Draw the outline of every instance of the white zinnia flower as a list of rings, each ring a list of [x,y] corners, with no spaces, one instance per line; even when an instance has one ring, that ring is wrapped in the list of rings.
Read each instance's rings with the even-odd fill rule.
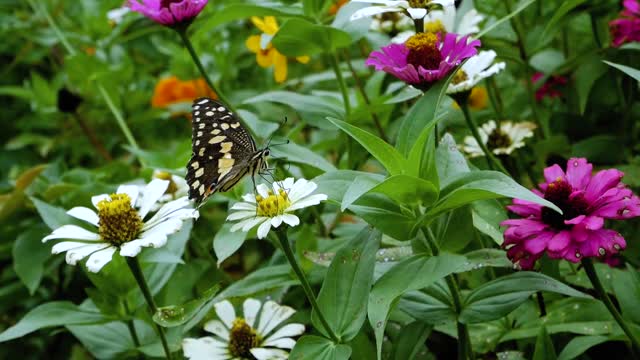
[[[123,6],[125,7],[116,8],[108,11],[107,13],[107,17],[109,21],[113,24],[119,24],[127,13],[131,12],[130,8],[127,6]]]
[[[467,11],[456,25],[456,16],[457,11],[452,1],[450,6],[443,6],[442,10],[437,10],[429,11],[424,18],[424,31],[436,33],[439,32],[454,33],[463,36],[475,34],[480,31],[478,24],[484,20],[484,16],[480,14],[473,8]],[[412,30],[408,30],[399,34],[391,40],[395,43],[403,43],[416,32]]]
[[[406,12],[413,19],[420,19],[424,18],[428,11],[423,5],[430,6],[437,4],[443,7],[454,5],[454,0],[440,0],[422,1],[418,0],[400,1],[378,0],[352,0],[352,2],[362,2],[376,4],[376,5],[363,8],[353,13],[350,19],[353,21],[362,18],[389,12]]]
[[[289,352],[281,349],[292,349],[296,342],[292,337],[303,334],[305,330],[304,324],[290,323],[273,332],[278,326],[294,314],[295,310],[287,306],[282,306],[272,301],[267,301],[260,312],[261,302],[255,299],[249,298],[243,302],[243,316],[237,317],[233,305],[228,301],[223,301],[214,305],[218,316],[220,320],[210,320],[204,326],[205,330],[215,335],[201,338],[185,338],[182,343],[183,352],[186,358],[194,360],[222,360],[233,359],[243,360],[247,359],[272,360],[288,359]]]
[[[258,196],[252,193],[243,195],[244,200],[233,205],[230,210],[239,210],[226,217],[229,221],[242,220],[231,227],[230,232],[241,230],[246,232],[258,225],[257,235],[259,239],[266,237],[271,227],[278,228],[283,222],[291,226],[297,226],[300,222],[299,217],[290,213],[296,210],[315,205],[327,199],[327,195],[321,194],[312,194],[318,186],[314,183],[301,178],[294,182],[294,178],[288,178],[281,182],[274,182],[272,191],[264,183],[257,186]]]
[[[157,201],[152,208],[151,211],[156,211],[163,205],[168,202],[188,195],[188,185],[186,181],[183,177],[172,174],[168,172],[155,169],[152,175],[152,179],[160,179],[169,181],[169,184],[165,192]],[[145,185],[141,185],[139,190],[143,192],[137,201],[137,205],[141,204],[144,200],[144,190]]]
[[[496,155],[506,155],[510,154],[516,149],[525,146],[524,140],[534,135],[533,131],[537,126],[530,122],[522,122],[516,123],[509,121],[501,122],[499,130],[494,120],[489,120],[478,129],[480,137],[483,142],[487,147],[491,151]],[[473,136],[467,136],[464,140],[463,150],[471,157],[475,157],[484,156],[484,152]]]
[[[482,80],[496,74],[504,69],[506,65],[504,62],[494,63],[493,62],[496,56],[496,51],[490,50],[488,51],[481,51],[476,55],[468,59],[457,72],[448,87],[447,94],[451,94],[470,90],[478,83]]]
[[[198,217],[198,212],[191,207],[187,198],[183,197],[165,204],[155,214],[145,221],[145,219],[169,185],[169,181],[154,179],[140,192],[140,187],[136,185],[120,185],[115,194],[105,194],[93,196],[91,200],[98,213],[88,207],[74,207],[66,213],[71,216],[84,221],[95,227],[95,232],[75,225],[63,225],[41,240],[45,242],[54,239],[66,239],[74,241],[63,241],[53,245],[52,254],[66,252],[66,263],[73,265],[89,255],[86,266],[92,272],[97,272],[110,262],[115,251],[119,249],[120,255],[132,257],[138,255],[143,247],[161,247],[166,244],[167,236],[179,230],[186,219]],[[143,198],[142,202],[136,203],[139,196]]]

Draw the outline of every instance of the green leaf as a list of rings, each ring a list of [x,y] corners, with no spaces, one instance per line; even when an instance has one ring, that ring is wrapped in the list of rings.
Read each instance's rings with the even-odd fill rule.
[[[331,53],[340,48],[348,46],[351,42],[351,38],[349,34],[341,30],[325,25],[317,25],[305,20],[298,18],[291,18],[283,24],[271,41],[274,47],[283,54],[292,57],[325,53]]]
[[[436,325],[451,322],[455,322],[457,316],[452,302],[450,292],[444,280],[440,280],[426,289],[418,291],[410,291],[403,295],[399,301],[398,305],[398,309],[404,312],[413,318],[429,324]]]
[[[25,286],[29,289],[29,292],[32,296],[39,285],[42,278],[45,262],[51,255],[52,242],[42,243],[42,239],[47,235],[48,231],[42,224],[28,229],[17,237],[13,245],[12,255],[14,260],[13,267],[17,275]]]
[[[340,344],[335,344],[328,339],[319,336],[309,335],[303,335],[296,343],[289,356],[289,360],[307,360],[311,359],[316,360],[347,360],[351,355],[352,350],[348,345]]]
[[[593,56],[579,66],[575,72],[575,81],[576,91],[579,101],[580,115],[584,114],[591,90],[595,82],[606,73],[607,69],[601,62],[599,57]]]
[[[623,72],[631,77],[637,81],[640,81],[640,70],[624,65],[611,62],[607,61],[602,61],[605,63]]]
[[[396,143],[396,147],[401,155],[408,156],[419,138],[422,138],[422,142],[415,151],[418,153],[424,152],[424,144],[427,139],[423,132],[430,132],[428,125],[436,120],[435,118],[439,107],[445,95],[448,85],[448,81],[441,81],[428,90],[411,108],[405,116],[398,132],[398,137]],[[422,156],[414,155],[414,158],[422,158]]]
[[[220,285],[216,284],[204,292],[202,296],[198,298],[181,305],[176,305],[159,307],[153,317],[154,322],[164,327],[173,327],[181,325],[189,321],[205,306],[213,301],[215,296],[220,289]]]
[[[98,359],[114,359],[126,357],[122,354],[135,350],[136,346],[125,323],[121,321],[107,323],[98,325],[75,325],[67,326],[67,328],[82,344],[85,349]],[[140,320],[134,320],[135,328],[138,335],[143,345],[151,339],[157,339],[154,330],[146,323]]]
[[[552,340],[546,330],[546,326],[542,326],[536,340],[533,357],[532,360],[556,360],[557,358],[555,350],[553,344]]]
[[[272,155],[276,157],[285,157],[287,161],[304,165],[311,166],[322,171],[327,172],[336,170],[335,166],[328,161],[323,157],[306,147],[290,142],[291,143],[275,146],[271,150]]]
[[[263,6],[251,4],[231,4],[214,13],[202,21],[200,28],[209,29],[209,30],[220,25],[237,20],[245,19],[251,16],[275,16],[280,18],[295,17],[302,17],[302,10],[300,7],[292,6],[285,6],[276,3],[269,6]]]
[[[343,343],[355,338],[366,318],[366,304],[373,279],[373,272],[381,236],[379,231],[366,228],[338,251],[328,270],[317,300],[320,309],[334,332]],[[314,312],[311,317],[316,329],[326,336],[329,336]]]
[[[464,256],[444,253],[436,257],[420,256],[414,256],[400,262],[383,275],[375,284],[371,291],[368,306],[368,317],[375,334],[378,358],[381,358],[383,335],[390,312],[397,302],[400,296],[409,291],[425,288],[448,275],[457,271],[467,261]]]
[[[386,168],[390,175],[396,175],[404,173],[408,167],[405,158],[393,147],[378,137],[372,134],[347,123],[330,117],[326,118],[335,125],[357,141]]]
[[[64,225],[72,223],[72,218],[68,215],[64,209],[50,205],[34,197],[30,197],[43,221],[50,229],[54,230]]]
[[[368,5],[354,2],[348,2],[339,8],[339,9],[331,26],[344,31],[350,35],[352,42],[354,42],[364,37],[369,31],[372,21],[372,17],[366,17],[353,21],[350,18],[353,13]]]
[[[497,27],[522,11],[535,2],[537,0],[528,0],[522,2],[510,13],[496,21],[490,24],[486,24],[480,33],[475,36],[476,39],[479,39],[490,32]]]
[[[385,176],[366,172],[347,170],[338,170],[336,171],[328,172],[315,178],[314,181],[318,186],[317,192],[327,195],[329,200],[339,203],[341,203],[345,197],[348,190],[354,181],[361,181],[364,185],[366,180],[358,179],[361,178],[367,178],[371,179],[371,183],[379,183],[384,180]]]
[[[452,135],[448,133],[443,136],[437,148],[436,164],[440,186],[443,187],[450,183],[457,175],[469,172],[470,169],[464,156],[460,151]]]
[[[496,200],[483,200],[481,201],[476,201],[471,205],[472,211],[473,224],[475,228],[484,234],[492,238],[497,245],[502,245],[503,241],[503,233],[500,227],[500,223],[508,218],[505,208]]]
[[[436,238],[439,240],[439,246],[441,250],[453,253],[459,252],[465,248],[474,237],[474,231],[471,211],[469,206],[462,206],[451,211],[437,218],[430,226],[434,230]]]
[[[401,360],[414,359],[419,351],[425,349],[425,342],[430,333],[433,328],[429,325],[419,321],[415,321],[404,327],[399,336],[395,340],[394,345],[390,359],[395,360]]]
[[[349,209],[364,220],[384,233],[398,240],[407,240],[413,237],[411,230],[416,223],[416,219],[414,215],[405,211],[396,204],[385,197],[378,194],[370,194],[362,197],[357,203],[351,205]]]
[[[498,319],[513,311],[537,291],[547,291],[579,298],[590,298],[590,296],[574,289],[552,278],[542,274],[533,272],[519,272],[506,276],[502,277],[487,283],[475,289],[468,295],[464,301],[463,308],[459,320],[465,323],[478,323]]]
[[[612,277],[612,283],[615,294],[621,308],[623,317],[636,323],[640,323],[640,308],[638,305],[638,299],[640,299],[640,275],[637,270],[628,264],[627,265],[627,270],[619,272]]]
[[[577,7],[581,5],[588,0],[568,0],[562,2],[560,6],[554,12],[554,14],[551,19],[548,23],[543,33],[543,39],[547,35],[550,29],[556,26],[556,24],[560,22],[567,14]]]
[[[426,206],[430,205],[437,199],[438,193],[438,189],[431,183],[423,179],[407,175],[394,175],[379,183],[375,183],[371,178],[360,177],[356,179],[346,192],[341,205],[342,212],[366,193],[379,193],[387,196],[401,205],[416,204],[420,203]]]
[[[576,142],[573,144],[572,155],[574,156],[585,157],[592,161],[600,163],[616,163],[625,161],[628,148],[624,143],[620,141],[618,136],[602,134],[589,137]]]
[[[416,141],[409,154],[408,159],[408,163],[413,166],[410,172],[414,175],[422,178],[439,186],[439,180],[437,168],[436,149],[436,138],[434,130],[437,121],[433,121],[423,130],[420,136]]]
[[[463,173],[455,176],[450,183],[441,190],[439,200],[428,213],[428,217],[432,218],[442,213],[469,203],[480,200],[492,199],[502,197],[509,197],[525,200],[551,208],[561,213],[561,210],[554,204],[538,196],[529,190],[521,186],[511,178],[501,172],[493,171],[473,171],[475,172]]]
[[[84,310],[68,301],[57,301],[42,304],[27,313],[17,324],[10,327],[0,334],[0,342],[6,341],[21,337],[37,330],[48,327],[70,325],[93,324],[106,322],[110,320],[106,318],[100,313],[95,311]]]
[[[592,347],[605,342],[609,340],[609,338],[605,336],[579,336],[581,337],[576,337],[570,340],[558,356],[556,360],[571,360],[578,357]]]
[[[234,225],[230,223],[225,223],[215,235],[213,241],[213,248],[217,258],[217,266],[219,267],[221,263],[236,252],[242,245],[246,239],[247,233],[242,231],[230,232],[230,228]]]

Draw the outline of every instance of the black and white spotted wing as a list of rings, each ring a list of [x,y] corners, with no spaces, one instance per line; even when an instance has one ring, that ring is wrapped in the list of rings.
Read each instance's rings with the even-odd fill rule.
[[[218,191],[228,191],[248,173],[255,177],[256,172],[266,167],[266,158],[269,154],[269,148],[257,149],[254,141],[249,133],[238,120],[223,104],[208,98],[199,98],[194,101],[192,108],[192,156],[187,165],[187,173],[186,180],[189,187],[189,199],[194,199],[198,205],[209,196]]]

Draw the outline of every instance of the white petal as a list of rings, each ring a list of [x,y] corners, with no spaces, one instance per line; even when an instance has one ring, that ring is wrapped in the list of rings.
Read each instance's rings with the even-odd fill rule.
[[[282,224],[283,220],[282,216],[280,215],[279,215],[272,218],[271,219],[271,225],[275,228],[279,227]]]
[[[454,4],[454,0],[433,0],[429,3],[432,4],[439,4],[444,7],[449,6],[453,6]]]
[[[305,179],[299,179],[293,186],[291,190],[287,193],[291,202],[295,202],[300,199],[310,194],[317,188],[316,184]]]
[[[321,201],[325,201],[327,199],[327,195],[323,194],[315,194],[304,198],[299,200],[299,201],[292,203],[292,205],[287,208],[286,211],[292,211],[300,209],[311,206],[318,205]]]
[[[463,16],[458,26],[456,33],[463,35],[467,35],[477,33],[479,30],[478,24],[484,20],[484,16],[483,16],[476,11],[476,9],[471,9]]]
[[[256,210],[256,205],[254,201],[254,203],[242,202],[237,202],[229,209],[234,210],[251,210],[255,212]]]
[[[233,322],[236,318],[235,310],[232,304],[229,301],[225,300],[220,302],[219,302],[214,305],[216,312],[218,316],[224,323],[229,330],[233,326]]]
[[[84,258],[90,254],[96,251],[101,250],[110,246],[110,244],[101,243],[97,244],[92,244],[86,245],[72,249],[68,250],[65,257],[67,264],[71,265],[75,265],[78,261]]]
[[[92,210],[86,207],[75,207],[66,212],[67,214],[73,217],[87,222],[98,227],[99,219],[98,215]]]
[[[247,232],[255,226],[260,223],[264,221],[265,221],[266,218],[262,217],[259,217],[255,218],[251,218],[243,220],[235,224],[231,227],[230,232],[234,232],[240,230],[244,232]]]
[[[384,13],[391,12],[399,12],[404,10],[400,7],[392,6],[371,6],[360,9],[352,14],[350,18],[351,22],[362,18],[369,17]]]
[[[247,193],[249,194],[244,194],[242,197],[244,201],[250,203],[255,204],[256,202],[255,198],[255,194],[251,193]]]
[[[204,324],[204,330],[214,334],[225,340],[229,341],[229,332],[228,330],[222,322],[218,320],[211,320]]]
[[[161,233],[165,235],[169,235],[174,233],[182,227],[184,220],[179,217],[168,217],[162,220],[164,221],[158,223],[151,227],[143,227],[143,232],[139,235],[141,239],[151,233]]]
[[[258,184],[256,188],[259,195],[263,197],[264,198],[266,198],[270,195],[268,194],[269,188],[264,184]]]
[[[120,185],[116,191],[117,194],[122,194],[122,193],[126,194],[130,197],[131,201],[131,207],[135,207],[138,197],[140,191],[140,187],[137,185]]]
[[[88,259],[86,263],[87,268],[91,272],[97,273],[108,263],[112,260],[112,256],[116,250],[116,248],[112,246],[102,250],[93,253]]]
[[[251,298],[247,298],[243,304],[243,312],[244,318],[246,322],[249,326],[253,327],[259,310],[261,305],[261,301]]]
[[[80,242],[64,241],[56,244],[52,247],[51,253],[53,254],[57,254],[73,249],[88,245],[86,242]]]
[[[283,360],[288,359],[289,353],[283,350],[277,349],[254,348],[250,350],[250,351],[253,356],[258,360]]]
[[[266,222],[265,220],[259,227],[257,231],[257,235],[259,239],[262,239],[266,237],[271,227],[271,223],[268,218]]]
[[[191,338],[185,338],[182,342],[182,346],[185,357],[192,360],[204,360],[231,359],[226,344],[217,340],[212,337],[204,337],[199,339]]]
[[[407,11],[413,19],[423,19],[427,13],[427,10],[423,8],[413,8],[409,7],[408,9],[407,7]]]
[[[298,217],[292,214],[283,214],[281,217],[284,222],[290,226],[294,227],[295,226],[299,225],[300,221]]]
[[[100,240],[100,236],[97,234],[75,225],[64,225],[59,228],[55,229],[51,234],[43,238],[41,242],[45,242],[52,239],[72,239],[94,241]]]
[[[143,233],[140,238],[126,243],[121,246],[120,253],[121,256],[134,257],[140,253],[143,247],[159,248],[165,246],[168,239],[168,235],[172,233],[161,226],[167,225],[171,229],[176,229],[176,224],[173,224],[169,221],[168,221],[154,228],[155,231],[151,231]],[[178,225],[182,221],[177,220]]]
[[[263,337],[268,336],[271,331],[272,330],[295,313],[295,310],[290,307],[286,306],[282,306],[278,304],[273,301],[267,301],[264,305],[261,314],[259,324],[258,331]]]
[[[143,220],[147,214],[160,197],[164,194],[170,183],[168,180],[154,179],[145,187],[142,196],[142,202],[140,206],[139,213],[140,216]]]
[[[384,0],[351,0],[351,2],[357,2],[375,4],[390,6],[393,6],[408,7],[408,1],[404,1]]]
[[[269,345],[269,341],[276,340],[281,338],[288,337],[298,336],[304,333],[305,329],[304,325],[296,323],[291,323],[293,324],[288,324],[279,329],[266,339],[266,345]]]
[[[401,44],[406,42],[409,38],[415,34],[415,31],[411,30],[408,30],[401,32],[391,39],[391,43]]]
[[[92,197],[91,199],[92,203],[97,210],[97,204],[101,201],[105,199],[109,199],[111,197],[107,194],[100,194],[102,195],[97,195]]]
[[[166,218],[179,218],[183,219],[190,218],[197,218],[199,214],[197,210],[191,208],[190,203],[187,197],[181,197],[181,198],[171,201],[165,204],[147,221],[145,223],[143,227],[143,231],[161,222]]]
[[[226,219],[228,221],[235,221],[237,220],[249,218],[256,217],[256,211],[255,209],[252,211],[240,211],[234,212],[228,215]]]
[[[290,338],[278,338],[280,339],[269,340],[267,341],[262,345],[285,349],[292,349],[295,345],[296,341],[294,339]]]

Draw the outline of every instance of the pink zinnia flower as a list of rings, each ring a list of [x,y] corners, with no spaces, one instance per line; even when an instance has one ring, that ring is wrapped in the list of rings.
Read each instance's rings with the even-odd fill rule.
[[[604,219],[622,220],[640,216],[640,199],[620,181],[624,174],[616,169],[601,170],[592,176],[592,165],[583,158],[572,158],[568,160],[566,172],[557,164],[546,168],[544,174],[546,182],[539,185],[540,190],[534,189],[534,192],[557,205],[564,213],[560,214],[549,208],[523,200],[515,199],[507,209],[524,218],[504,220],[500,225],[507,226],[503,247],[507,249],[507,257],[524,269],[530,269],[545,251],[550,258],[567,260],[577,262],[586,257],[599,257],[608,260],[627,246],[624,238],[616,231],[604,228]]]
[[[412,36],[404,44],[391,44],[382,48],[381,51],[373,51],[366,61],[366,65],[375,66],[376,70],[382,70],[419,89],[425,91],[435,82],[445,77],[465,59],[477,54],[477,48],[481,44],[479,40],[468,41],[467,35],[458,39],[458,35],[449,32],[443,37],[430,33],[419,33]]]
[[[536,90],[535,95],[536,101],[541,102],[545,97],[554,98],[560,98],[563,94],[560,89],[567,84],[567,79],[562,76],[551,76]],[[531,79],[534,84],[544,77],[544,74],[540,72],[536,72]]]
[[[131,10],[138,12],[150,19],[165,26],[174,27],[178,25],[188,25],[202,10],[207,4],[209,0],[127,0]]]
[[[636,42],[640,41],[640,3],[636,0],[624,0],[623,3],[624,9],[620,14],[620,18],[614,20],[609,23],[610,31],[613,41],[612,46],[618,47],[627,42]]]

